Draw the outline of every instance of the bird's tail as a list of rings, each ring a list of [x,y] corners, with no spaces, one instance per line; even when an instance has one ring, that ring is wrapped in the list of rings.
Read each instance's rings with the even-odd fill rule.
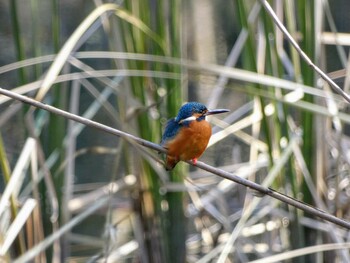
[[[171,156],[167,156],[166,158],[165,165],[165,169],[168,171],[172,170],[176,165],[179,161],[179,159],[175,157]]]

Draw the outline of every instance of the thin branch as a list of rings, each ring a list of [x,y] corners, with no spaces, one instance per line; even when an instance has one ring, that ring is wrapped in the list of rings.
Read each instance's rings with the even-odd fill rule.
[[[300,47],[290,34],[283,24],[279,19],[270,5],[267,0],[260,0],[260,1],[270,16],[271,16],[275,23],[294,47],[299,54],[305,62],[323,78],[332,88],[348,102],[350,103],[350,96],[341,89],[331,78],[312,62],[311,60],[306,54]]]
[[[11,98],[41,109],[45,110],[52,113],[63,117],[80,123],[90,127],[96,128],[103,131],[123,138],[129,141],[134,141],[139,144],[148,148],[159,151],[159,152],[166,153],[165,149],[159,145],[140,138],[119,130],[110,127],[94,121],[82,117],[57,108],[35,100],[26,96],[21,95],[5,89],[0,88],[0,94],[4,95]]]
[[[340,218],[338,218],[319,209],[311,206],[293,198],[278,192],[270,188],[268,188],[225,171],[208,165],[198,161],[196,165],[197,167],[224,178],[255,190],[263,194],[268,195],[283,202],[293,206],[306,212],[313,215],[348,229],[350,229],[350,222]],[[141,145],[159,152],[166,153],[166,149],[165,149],[159,145],[124,132],[99,123],[62,110],[35,100],[26,96],[21,95],[5,89],[0,88],[0,93],[11,98],[41,109],[45,110],[63,117],[103,131],[120,137],[128,141],[137,143]],[[193,165],[191,161],[186,162]]]

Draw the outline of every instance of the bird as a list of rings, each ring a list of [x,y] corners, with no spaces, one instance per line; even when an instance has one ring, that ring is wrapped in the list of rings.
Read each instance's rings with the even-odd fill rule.
[[[164,147],[167,151],[165,162],[165,169],[169,171],[173,169],[179,161],[183,161],[192,160],[193,164],[197,164],[197,160],[203,153],[207,146],[212,133],[211,126],[206,120],[206,116],[228,112],[228,109],[218,109],[208,110],[206,106],[198,102],[188,102],[180,108],[176,117],[169,120],[165,126],[160,145]]]

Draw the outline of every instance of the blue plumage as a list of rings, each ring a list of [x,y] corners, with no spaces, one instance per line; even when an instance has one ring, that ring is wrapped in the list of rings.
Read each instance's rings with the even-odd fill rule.
[[[178,133],[181,127],[186,126],[188,126],[189,122],[180,122],[183,120],[190,117],[195,113],[203,114],[207,111],[208,111],[205,105],[202,104],[197,102],[189,102],[185,104],[180,108],[180,109],[177,116],[175,118],[168,120],[168,121],[165,127],[161,142],[161,145],[164,145],[166,141],[167,141],[175,137]],[[199,121],[204,120],[206,116],[201,116],[196,120]]]
[[[177,122],[178,122],[192,116],[194,113],[198,113],[201,114],[206,112],[207,110],[206,106],[200,103],[196,102],[191,102],[187,103],[181,107],[176,118],[175,118]]]
[[[167,149],[165,164],[166,171],[173,169],[180,160],[191,160],[195,165],[198,159],[205,150],[208,144],[211,134],[211,128],[209,123],[205,120],[205,116],[227,112],[230,110],[220,109],[208,110],[205,105],[197,102],[189,102],[181,107],[176,117],[167,122],[161,141],[161,145]]]
[[[166,142],[167,141],[175,137],[175,136],[178,132],[181,127],[181,125],[177,122],[175,118],[168,120],[162,137],[161,144],[163,147]]]

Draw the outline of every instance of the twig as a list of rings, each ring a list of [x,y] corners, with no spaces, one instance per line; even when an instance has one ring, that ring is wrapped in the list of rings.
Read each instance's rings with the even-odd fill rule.
[[[319,209],[311,206],[293,198],[278,192],[270,188],[268,188],[225,171],[208,165],[198,161],[195,166],[219,176],[250,188],[279,200],[320,218],[348,229],[350,229],[350,222],[340,218],[338,218]],[[41,109],[45,110],[63,117],[103,131],[123,138],[129,141],[134,142],[151,149],[164,153],[166,153],[166,149],[165,149],[159,145],[140,138],[127,133],[79,116],[43,103],[35,100],[26,96],[21,95],[5,89],[0,88],[0,93],[11,98]],[[187,161],[187,163],[194,165],[191,161]]]
[[[5,89],[0,88],[0,94],[4,95],[13,99],[18,100],[22,102],[30,105],[47,111],[61,116],[74,121],[78,122],[87,126],[93,127],[103,131],[123,138],[127,140],[131,140],[136,142],[141,145],[163,153],[167,153],[165,149],[159,145],[140,138],[124,132],[110,127],[106,125],[93,121],[57,108],[35,100],[26,96],[21,95]]]
[[[260,1],[270,16],[271,16],[275,23],[300,55],[305,62],[311,67],[339,94],[348,102],[350,103],[350,96],[341,89],[331,78],[312,62],[311,60],[306,54],[300,47],[290,34],[283,24],[279,19],[270,5],[267,0],[260,0]]]

